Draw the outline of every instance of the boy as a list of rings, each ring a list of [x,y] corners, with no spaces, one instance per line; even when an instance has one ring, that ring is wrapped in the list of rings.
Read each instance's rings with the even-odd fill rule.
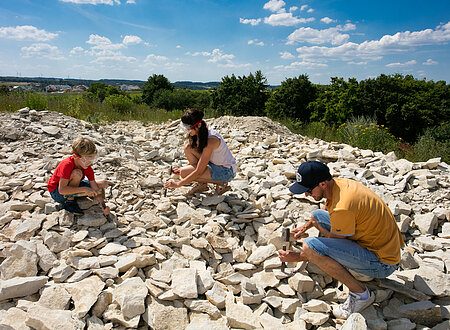
[[[73,155],[65,159],[59,163],[48,183],[47,187],[52,198],[57,202],[61,204],[63,208],[69,212],[80,215],[84,214],[76,202],[75,197],[84,196],[95,197],[101,206],[102,210],[105,215],[109,215],[110,208],[105,206],[101,192],[104,189],[109,185],[107,180],[96,181],[93,170],[91,166],[95,161],[97,157],[97,152],[96,147],[93,141],[83,137],[79,137],[72,143]],[[83,180],[86,175],[88,180]]]

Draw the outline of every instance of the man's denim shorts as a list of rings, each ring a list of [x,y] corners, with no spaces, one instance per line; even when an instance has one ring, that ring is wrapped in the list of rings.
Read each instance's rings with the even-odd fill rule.
[[[230,168],[218,165],[216,165],[211,162],[208,163],[210,171],[212,181],[223,182],[228,182],[232,180],[235,176],[236,174],[230,166]]]
[[[68,197],[71,197],[75,195],[64,195],[60,194],[58,188],[50,192],[51,197],[57,202],[62,204],[66,201]],[[90,184],[88,180],[82,180],[79,185],[79,187],[90,187]]]
[[[359,273],[375,278],[385,278],[393,273],[397,268],[399,264],[391,264],[380,261],[376,254],[361,246],[354,241],[347,239],[318,237],[308,237],[303,240],[314,252],[322,256],[327,256],[333,259],[346,268],[351,269]],[[319,224],[321,226],[329,231],[331,229],[329,212],[322,209],[313,211],[313,216]]]

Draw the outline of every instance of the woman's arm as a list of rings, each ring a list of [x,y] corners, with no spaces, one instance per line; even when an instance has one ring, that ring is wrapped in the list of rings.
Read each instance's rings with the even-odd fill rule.
[[[190,182],[195,181],[204,173],[207,168],[213,151],[218,148],[220,144],[220,140],[216,138],[209,138],[207,146],[203,150],[199,160],[196,167],[194,171],[181,180],[176,183],[178,187],[189,184]]]

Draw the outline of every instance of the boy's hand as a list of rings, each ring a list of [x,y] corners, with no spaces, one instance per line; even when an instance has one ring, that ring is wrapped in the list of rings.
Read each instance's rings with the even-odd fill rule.
[[[83,187],[84,189],[84,193],[89,197],[95,197],[97,196],[97,192],[93,189],[89,187]]]
[[[110,207],[108,206],[104,207],[106,208],[102,208],[102,211],[104,215],[109,215],[111,210],[110,211]]]

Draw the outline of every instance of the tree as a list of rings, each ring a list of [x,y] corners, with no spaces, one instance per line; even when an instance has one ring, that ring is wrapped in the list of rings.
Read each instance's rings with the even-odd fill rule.
[[[213,91],[212,96],[212,107],[216,109],[219,114],[225,114],[238,116],[257,115],[264,115],[265,103],[268,99],[267,88],[268,86],[266,78],[262,75],[261,71],[257,71],[254,76],[251,72],[248,77],[245,76],[237,77],[233,74],[231,77],[225,76],[219,84],[219,88]]]
[[[358,81],[354,78],[350,78],[347,83],[343,78],[331,77],[331,84],[322,89],[316,100],[309,105],[311,111],[311,121],[321,121],[333,125],[339,125],[344,123],[353,116],[357,116],[360,112],[359,91],[359,86]]]
[[[7,85],[2,84],[1,86],[0,84],[0,96],[1,94],[5,95],[9,93],[9,89]]]
[[[153,74],[153,75],[149,77],[143,88],[142,99],[143,102],[149,105],[153,102],[154,98],[156,92],[160,90],[166,90],[173,91],[174,87],[173,86],[167,78],[163,75],[159,75]]]
[[[94,82],[96,83],[92,83],[88,89],[88,95],[97,98],[101,103],[107,96],[114,95],[123,95],[125,94],[116,87],[112,86],[111,86],[101,82]]]
[[[266,114],[270,117],[279,119],[284,118],[293,118],[305,122],[309,121],[310,115],[310,111],[308,108],[309,103],[316,99],[316,88],[309,80],[308,75],[301,75],[295,78],[289,78],[282,82],[280,87],[276,89],[269,98],[269,99],[266,103]]]

